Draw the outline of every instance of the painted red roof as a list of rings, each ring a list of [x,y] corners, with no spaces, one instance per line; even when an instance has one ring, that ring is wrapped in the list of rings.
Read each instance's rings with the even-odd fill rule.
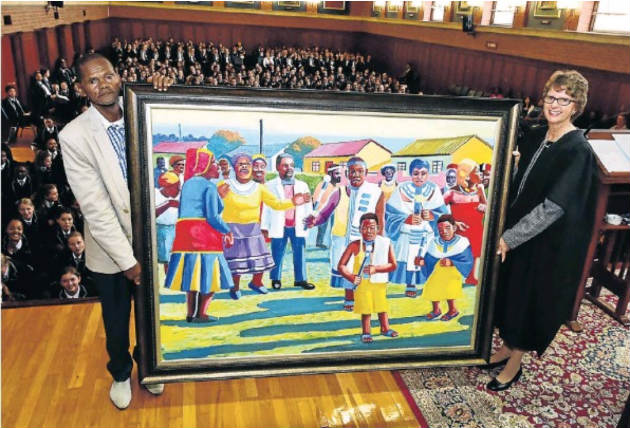
[[[186,153],[187,149],[194,148],[196,149],[206,145],[207,141],[178,142],[170,141],[164,141],[159,143],[153,147],[153,152],[158,153],[175,153],[182,154]]]
[[[370,142],[375,142],[371,139],[364,139],[360,140],[332,143],[327,143],[323,144],[306,155],[305,157],[323,157],[346,156],[350,156],[355,155]]]

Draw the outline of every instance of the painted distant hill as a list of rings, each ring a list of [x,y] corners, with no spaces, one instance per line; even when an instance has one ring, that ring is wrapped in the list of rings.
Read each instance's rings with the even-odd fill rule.
[[[217,158],[222,155],[232,151],[246,144],[246,140],[238,132],[227,130],[218,130],[210,137],[203,135],[198,135],[194,136],[191,134],[182,136],[180,141],[178,136],[173,134],[167,135],[158,133],[153,135],[153,142],[154,148],[164,143],[172,143],[176,144],[189,143],[194,143],[196,148],[198,142],[206,141],[210,150],[212,150]]]
[[[268,159],[270,159],[279,152],[285,148],[286,144],[263,144],[263,148],[262,153]],[[236,148],[227,154],[231,156],[239,152],[243,152],[253,156],[254,155],[260,153],[259,145],[243,145]]]
[[[220,130],[215,132],[209,140],[208,147],[214,153],[217,158],[224,154],[228,153],[246,144],[246,140],[237,132],[226,130]]]
[[[317,148],[322,145],[321,141],[313,137],[309,136],[304,136],[306,137],[301,137],[289,144],[285,150],[285,152],[290,154],[294,157],[295,163],[296,168],[303,169],[303,163],[304,157],[313,150]]]

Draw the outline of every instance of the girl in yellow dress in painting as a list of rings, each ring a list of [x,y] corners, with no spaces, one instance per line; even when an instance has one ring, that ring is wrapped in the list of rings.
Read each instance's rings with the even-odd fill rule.
[[[371,328],[371,313],[378,313],[379,320],[381,327],[381,334],[388,337],[397,337],[398,333],[390,328],[388,316],[389,306],[387,301],[386,290],[388,279],[388,273],[396,269],[396,262],[393,249],[388,238],[377,235],[378,227],[378,217],[373,213],[366,213],[361,216],[360,223],[361,240],[352,241],[342,255],[337,269],[344,278],[355,285],[356,290],[354,294],[355,300],[354,313],[361,314],[362,332],[361,340],[365,343],[372,343]],[[347,267],[350,263],[353,267],[352,271]]]
[[[456,228],[454,216],[446,214],[439,217],[437,225],[439,236],[432,241],[424,258],[417,257],[415,261],[416,265],[425,267],[428,279],[423,289],[422,298],[432,301],[433,311],[426,315],[426,320],[435,320],[442,314],[439,304],[441,300],[447,300],[449,311],[440,318],[443,321],[448,321],[460,315],[455,305],[455,300],[463,297],[462,286],[464,280],[469,274],[473,266],[474,261],[470,244],[467,238],[455,234]]]

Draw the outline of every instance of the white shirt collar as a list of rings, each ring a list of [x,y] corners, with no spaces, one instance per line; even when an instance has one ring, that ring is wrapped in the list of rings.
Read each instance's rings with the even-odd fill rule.
[[[70,294],[64,289],[64,293],[67,298],[72,298],[70,299],[76,298],[80,298],[81,286],[79,286],[76,293],[72,295]]]
[[[111,122],[108,120],[94,107],[95,111],[97,112],[103,126],[106,131],[109,127],[109,126],[113,125],[120,126],[124,128],[124,108],[122,100],[122,97],[119,97],[118,101],[121,108],[123,114],[121,118],[115,122]]]

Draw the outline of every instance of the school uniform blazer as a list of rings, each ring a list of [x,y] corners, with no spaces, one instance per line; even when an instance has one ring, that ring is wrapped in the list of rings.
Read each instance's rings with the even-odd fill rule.
[[[136,261],[132,248],[132,226],[130,212],[130,193],[119,166],[118,159],[101,121],[100,114],[93,106],[65,126],[60,133],[60,143],[64,156],[64,166],[68,181],[84,215],[85,223],[86,266],[91,270],[98,273],[111,274],[127,270],[135,265]]]
[[[261,229],[269,231],[269,238],[284,238],[285,211],[274,210],[264,204],[261,220]],[[295,232],[297,237],[306,237],[308,232],[304,224],[304,219],[312,213],[312,203],[306,203],[295,208]],[[279,177],[277,177],[265,184],[272,193],[280,200],[287,200],[285,195],[283,186]],[[294,187],[294,193],[311,193],[306,183],[296,179]]]

